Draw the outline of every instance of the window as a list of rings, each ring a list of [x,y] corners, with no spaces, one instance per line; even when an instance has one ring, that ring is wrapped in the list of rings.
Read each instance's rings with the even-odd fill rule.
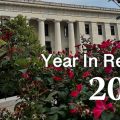
[[[115,26],[113,25],[110,26],[111,30],[111,35],[115,35]]]
[[[65,48],[66,51],[69,52],[69,48]]]
[[[46,49],[50,54],[52,52],[51,43],[50,41],[46,41],[45,43]]]
[[[64,36],[67,37],[68,37],[68,26],[64,26]]]
[[[85,32],[86,34],[90,34],[89,25],[90,24],[85,24]]]
[[[49,36],[49,31],[48,24],[45,24],[45,36]]]
[[[102,31],[102,25],[98,25],[98,35],[102,35],[103,34]]]

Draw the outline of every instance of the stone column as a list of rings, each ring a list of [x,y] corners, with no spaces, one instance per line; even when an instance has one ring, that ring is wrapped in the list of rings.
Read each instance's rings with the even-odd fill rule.
[[[118,22],[117,25],[117,40],[120,40],[120,24]]]
[[[104,30],[105,35],[103,36],[105,36],[105,40],[111,39],[111,36],[110,25],[109,23],[106,23],[104,24],[105,28],[105,32]]]
[[[76,33],[77,31],[77,36],[75,44],[77,45],[81,44],[81,39],[80,41],[81,36],[80,31],[80,22],[77,22],[77,29]]]
[[[93,22],[92,21],[91,25],[92,32],[91,33],[92,43],[98,44],[102,42],[100,40],[99,42],[98,34],[98,30],[97,23]]]
[[[61,38],[61,32],[60,21],[56,20],[55,23],[55,52],[62,51],[62,47]]]
[[[81,37],[82,36],[86,35],[85,34],[85,23],[83,21],[79,21],[78,24],[79,29]]]
[[[85,37],[85,23],[81,21],[78,21],[77,24],[77,36],[76,45],[81,44],[82,44],[81,37],[81,36]]]
[[[41,46],[45,46],[45,27],[44,20],[38,20],[38,30],[39,28],[38,33],[38,39],[41,45]]]
[[[69,52],[72,52],[73,56],[74,55],[76,51],[75,46],[75,37],[74,30],[74,26],[73,22],[70,21],[68,24],[68,29],[69,43]]]

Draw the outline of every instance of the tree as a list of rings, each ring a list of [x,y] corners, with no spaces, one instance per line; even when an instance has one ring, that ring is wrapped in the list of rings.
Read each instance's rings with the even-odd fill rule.
[[[30,64],[32,58],[35,62],[43,48],[40,47],[40,44],[38,44],[37,36],[35,32],[33,27],[29,26],[29,25],[26,21],[26,17],[21,16],[23,15],[19,15],[13,19],[10,19],[4,22],[1,23],[5,23],[0,25],[0,98],[5,97],[12,96],[18,93],[19,83],[18,85],[19,79],[19,69],[23,69],[26,65]]]
[[[116,5],[120,7],[119,2],[120,4],[120,0],[107,0],[109,1],[113,1]]]
[[[6,22],[6,24],[5,24],[7,28],[11,30],[13,34],[11,39],[11,44],[12,46],[16,46],[19,49],[20,48],[22,51],[24,51],[25,53],[24,54],[25,56],[27,55],[25,53],[30,54],[26,52],[29,52],[29,51],[33,45],[38,45],[37,36],[36,33],[35,33],[34,28],[32,28],[31,26],[28,25],[28,23],[26,22],[26,17],[24,17],[22,15],[18,15],[17,17],[14,18],[14,19],[12,19]],[[22,56],[23,56],[23,53],[22,53]],[[20,55],[20,54],[19,54]]]
[[[120,3],[120,0],[115,0],[119,3]]]

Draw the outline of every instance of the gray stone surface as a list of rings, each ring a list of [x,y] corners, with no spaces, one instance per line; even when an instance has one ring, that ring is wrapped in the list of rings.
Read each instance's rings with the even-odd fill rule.
[[[20,102],[20,99],[16,97],[13,97],[9,98],[0,100],[0,108],[5,108],[12,112],[14,111],[14,108],[17,103]]]

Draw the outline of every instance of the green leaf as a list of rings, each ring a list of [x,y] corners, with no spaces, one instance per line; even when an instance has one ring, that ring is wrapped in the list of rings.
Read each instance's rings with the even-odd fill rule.
[[[29,60],[28,60],[25,58],[19,58],[15,60],[15,64],[20,65],[18,66],[23,66],[23,67],[28,65],[30,63]]]
[[[27,71],[27,69],[18,70],[21,72],[24,73],[28,72]]]
[[[58,120],[58,115],[56,114],[52,116],[50,116],[48,120]]]
[[[57,107],[53,107],[51,108],[51,112],[48,113],[50,114],[56,114],[59,110],[59,108]]]
[[[57,94],[58,92],[59,91],[55,91],[51,93],[50,93],[46,99],[46,101],[52,101],[53,100],[53,96]]]
[[[3,55],[7,53],[7,52],[2,50],[0,50],[0,57],[5,56]]]
[[[65,117],[66,113],[63,111],[59,111],[57,112],[60,116]]]
[[[6,45],[8,43],[4,41],[5,40],[0,39],[0,46]]]
[[[102,120],[111,120],[113,117],[113,113],[107,112],[103,112],[102,116],[101,117]]]
[[[65,90],[65,92],[61,91],[59,92],[58,93],[59,97],[63,99],[67,99],[66,98],[68,94]]]
[[[41,81],[41,78],[40,77],[36,77],[36,80]]]

